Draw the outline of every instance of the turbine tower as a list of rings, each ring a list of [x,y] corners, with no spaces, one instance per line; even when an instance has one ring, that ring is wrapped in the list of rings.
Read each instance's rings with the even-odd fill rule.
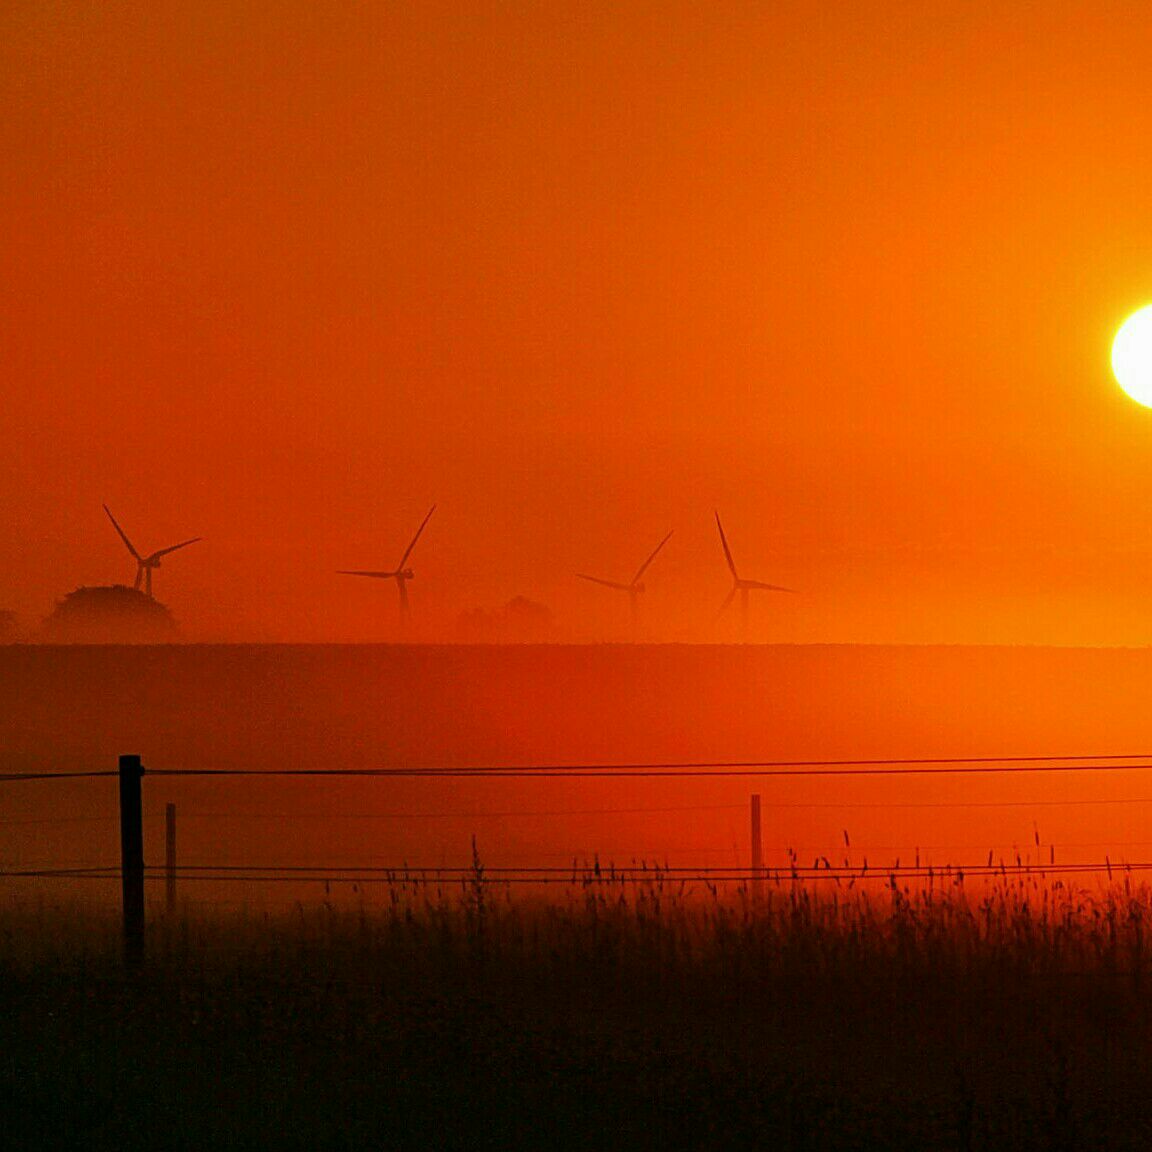
[[[423,520],[404,552],[395,570],[389,571],[357,570],[338,570],[337,574],[344,574],[377,579],[392,579],[396,581],[399,594],[400,617],[402,626],[406,627],[410,621],[411,615],[406,583],[414,577],[414,570],[405,566],[425,527],[436,509],[434,504]]]
[[[747,643],[749,616],[749,595],[752,590],[761,590],[794,593],[793,589],[753,580],[741,579],[738,574],[718,512],[715,516],[726,561],[733,579],[732,588],[717,613],[717,618],[728,608],[739,592],[741,603],[741,627],[742,641]]]
[[[577,572],[578,577],[594,583],[627,593],[629,598],[634,637],[638,630],[639,624],[639,606],[640,596],[645,592],[645,586],[640,580],[673,533],[671,530],[661,541],[640,567],[629,585]]]
[[[169,554],[201,540],[202,538],[193,538],[163,549],[158,550],[146,556],[140,554],[116,520],[107,505],[103,505],[104,510],[119,535],[137,564],[137,569],[133,589],[140,591],[142,583],[144,594],[153,599],[152,586],[152,572],[161,567],[161,558]]]

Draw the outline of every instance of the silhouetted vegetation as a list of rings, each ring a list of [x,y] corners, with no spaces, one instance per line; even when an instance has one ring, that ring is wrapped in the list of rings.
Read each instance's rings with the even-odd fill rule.
[[[484,880],[479,865],[472,879],[453,889],[398,878],[374,905],[299,907],[288,913],[187,911],[151,925],[148,970],[135,980],[120,972],[115,919],[76,909],[8,905],[0,915],[0,1036],[6,1133],[20,1148],[414,1148],[1134,1149],[1147,1147],[1152,1127],[1152,1008],[1146,994],[1152,892],[1123,882],[1094,894],[1022,878],[968,891],[963,883],[823,890],[786,882],[768,886],[761,898],[674,885],[657,872],[640,887],[584,876],[545,902]]]
[[[180,638],[168,607],[143,592],[121,585],[81,587],[68,594],[57,603],[51,615],[44,621],[37,639],[50,643],[139,643],[143,644],[171,642]]]
[[[456,635],[461,642],[476,644],[542,643],[554,638],[555,624],[552,612],[547,606],[522,596],[516,596],[500,609],[492,611],[477,607],[461,613],[456,622]]]

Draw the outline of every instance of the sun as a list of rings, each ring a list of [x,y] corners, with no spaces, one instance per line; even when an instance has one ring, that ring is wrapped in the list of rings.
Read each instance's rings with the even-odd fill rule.
[[[1111,359],[1114,374],[1122,389],[1133,399],[1143,405],[1152,407],[1152,305],[1148,305],[1131,314],[1120,327],[1113,341]]]

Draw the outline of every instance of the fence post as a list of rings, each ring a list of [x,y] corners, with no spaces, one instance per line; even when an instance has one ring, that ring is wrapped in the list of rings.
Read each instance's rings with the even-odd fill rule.
[[[759,893],[762,888],[763,860],[761,814],[761,794],[752,794],[751,799],[751,863],[753,892]]]
[[[165,812],[166,818],[166,842],[165,865],[166,893],[166,909],[169,916],[175,912],[176,904],[176,877],[177,855],[176,828],[176,803],[167,803]]]
[[[144,936],[145,918],[144,895],[144,870],[141,781],[144,770],[140,756],[128,755],[119,757],[119,782],[124,963],[130,969],[141,969],[144,959]]]

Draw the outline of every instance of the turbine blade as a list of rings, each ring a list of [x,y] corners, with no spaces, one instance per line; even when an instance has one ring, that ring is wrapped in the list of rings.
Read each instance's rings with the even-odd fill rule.
[[[718,512],[716,512],[715,516],[727,564],[734,579],[739,580],[738,574],[734,562]]]
[[[604,586],[618,590],[625,591],[631,591],[631,586],[580,573],[576,573],[577,577]]]
[[[337,570],[336,574],[342,574],[381,579],[390,578],[394,578],[398,573],[394,571],[389,572],[369,570]]]
[[[719,619],[731,604],[736,596],[738,590],[738,586],[734,585],[718,610],[714,619]]]
[[[121,538],[125,544],[132,556],[139,561],[141,557],[126,534],[116,520],[107,505],[103,505],[104,510]]]
[[[796,593],[794,589],[753,580],[740,581],[740,586],[751,589],[758,589],[775,591],[779,592]]]
[[[402,570],[404,566],[432,515],[437,508],[434,504],[425,517],[404,553],[398,565],[398,570]]]
[[[657,546],[637,571],[632,583],[637,585],[644,573],[668,541],[673,533],[671,530]]]
[[[155,560],[204,539],[199,537],[190,539],[170,547],[156,551],[147,558],[150,561]]]

